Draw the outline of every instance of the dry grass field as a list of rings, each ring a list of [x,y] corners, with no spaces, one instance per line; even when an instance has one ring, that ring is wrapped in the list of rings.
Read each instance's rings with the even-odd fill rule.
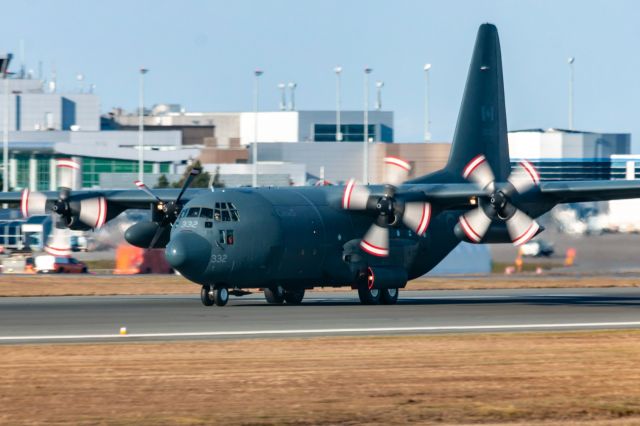
[[[199,292],[199,287],[182,277],[174,275],[141,275],[127,276],[105,275],[66,275],[0,275],[0,297],[13,296],[54,296],[77,295],[131,295],[154,294],[195,294]],[[570,275],[542,276],[532,275],[506,276],[505,275],[478,276],[421,278],[410,282],[406,290],[447,290],[537,288],[607,287],[640,287],[640,277],[574,276]],[[333,289],[326,288],[321,291],[330,291]]]
[[[505,424],[640,424],[640,331],[542,333],[300,339],[149,343],[41,345],[0,345],[0,424],[231,424],[262,425],[305,424],[462,424],[466,423]]]

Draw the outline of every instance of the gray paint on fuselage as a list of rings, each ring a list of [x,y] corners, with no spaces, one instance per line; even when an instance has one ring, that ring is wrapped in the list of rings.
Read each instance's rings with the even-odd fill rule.
[[[230,287],[248,288],[281,285],[288,287],[300,287],[354,285],[355,276],[348,264],[343,261],[344,246],[347,242],[361,239],[376,218],[365,213],[344,211],[340,206],[344,187],[338,186],[321,187],[255,188],[226,189],[200,193],[185,205],[185,209],[196,207],[214,208],[216,202],[232,202],[238,210],[240,221],[212,221],[212,228],[205,228],[205,218],[180,218],[173,227],[172,238],[181,232],[195,232],[205,237],[211,244],[211,258],[205,271],[188,271],[188,278],[200,284],[223,284]],[[408,269],[410,279],[423,275],[438,264],[460,242],[452,231],[460,212],[445,212],[433,218],[427,234],[423,237],[416,236],[403,227],[392,227],[390,231],[392,249],[390,258],[379,258],[361,253],[368,266],[399,265]],[[234,245],[222,244],[218,241],[220,230],[234,230]],[[372,186],[373,193],[380,193],[382,187]]]

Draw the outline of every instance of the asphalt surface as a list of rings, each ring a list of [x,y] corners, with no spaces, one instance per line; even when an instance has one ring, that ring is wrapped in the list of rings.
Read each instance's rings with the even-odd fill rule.
[[[16,297],[0,298],[0,343],[89,342],[119,342],[137,340],[220,339],[303,337],[334,335],[378,335],[401,334],[540,331],[597,329],[640,328],[640,288],[603,288],[595,289],[491,290],[469,291],[402,291],[399,303],[393,306],[364,306],[359,304],[355,292],[310,292],[301,306],[268,306],[260,294],[234,298],[224,307],[204,307],[197,296],[43,297]],[[121,327],[127,327],[127,335],[119,335]]]

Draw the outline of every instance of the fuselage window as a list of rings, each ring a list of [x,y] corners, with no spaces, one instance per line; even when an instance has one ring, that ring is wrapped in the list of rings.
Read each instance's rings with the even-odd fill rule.
[[[200,208],[190,208],[187,214],[187,217],[198,217],[200,213]]]
[[[222,221],[229,221],[231,220],[229,211],[227,210],[223,210],[221,211],[222,215]]]
[[[213,218],[213,209],[207,208],[202,208],[200,212],[200,217],[211,219]]]
[[[232,230],[220,230],[219,233],[219,241],[218,241],[220,244],[233,245],[235,241],[234,236],[234,231]]]

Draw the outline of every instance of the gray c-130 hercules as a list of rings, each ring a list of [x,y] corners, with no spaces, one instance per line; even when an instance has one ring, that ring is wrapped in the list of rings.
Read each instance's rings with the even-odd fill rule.
[[[129,208],[152,208],[152,221],[136,223],[124,235],[130,243],[142,247],[166,247],[167,261],[186,278],[202,286],[201,298],[204,305],[226,305],[230,293],[240,295],[248,288],[262,288],[269,303],[300,304],[306,290],[318,286],[350,286],[357,289],[362,304],[393,304],[408,281],[427,273],[461,242],[523,244],[542,230],[535,219],[559,203],[640,197],[640,181],[570,181],[542,182],[530,163],[523,161],[512,171],[509,158],[500,47],[497,30],[492,24],[483,24],[479,29],[448,163],[441,171],[407,181],[410,165],[404,160],[391,157],[385,159],[387,182],[383,185],[359,185],[353,180],[344,186],[200,190],[188,189],[190,178],[181,190],[150,190],[142,183],[136,183],[141,190],[70,191],[72,174],[78,165],[65,159],[59,162],[60,192],[1,193],[0,201],[20,203],[24,214],[58,214],[57,228],[95,229]],[[63,250],[54,240],[49,251]],[[190,179],[199,172],[193,169]]]

